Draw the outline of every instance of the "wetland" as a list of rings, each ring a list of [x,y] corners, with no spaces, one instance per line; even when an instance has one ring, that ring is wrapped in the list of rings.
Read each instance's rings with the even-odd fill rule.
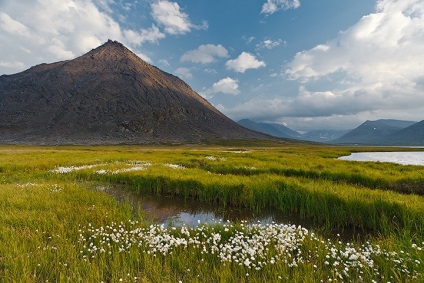
[[[424,270],[424,203],[423,199],[424,167],[380,162],[356,162],[336,159],[357,152],[384,151],[410,151],[414,149],[337,147],[291,144],[253,144],[240,143],[208,146],[87,146],[58,147],[2,146],[0,152],[0,281],[9,282],[73,282],[78,281],[103,282],[276,282],[328,282],[422,282]],[[350,231],[361,232],[361,237],[346,238],[343,234]]]

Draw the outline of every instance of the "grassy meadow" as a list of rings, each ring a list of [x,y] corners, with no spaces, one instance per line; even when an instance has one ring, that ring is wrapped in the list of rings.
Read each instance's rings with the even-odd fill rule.
[[[241,142],[217,145],[165,146],[60,146],[53,147],[17,146],[0,146],[0,282],[424,282],[424,167],[375,162],[357,162],[336,160],[341,156],[360,151],[396,151],[408,149],[336,147],[289,143],[263,143],[256,145]],[[243,222],[231,223],[200,224],[196,227],[164,227],[147,219],[141,210],[134,209],[129,203],[117,201],[113,197],[94,189],[103,186],[116,186],[142,195],[175,196],[214,204],[220,207],[239,207],[261,212],[272,209],[313,223],[315,230],[308,230],[300,226],[281,223],[257,224]],[[333,235],[335,231],[354,231],[362,236],[348,241]]]

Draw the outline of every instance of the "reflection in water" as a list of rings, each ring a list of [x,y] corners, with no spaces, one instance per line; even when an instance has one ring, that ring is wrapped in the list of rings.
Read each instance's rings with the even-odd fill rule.
[[[131,204],[135,212],[141,209],[146,217],[155,222],[164,224],[165,227],[169,225],[176,226],[180,226],[184,225],[194,227],[199,224],[208,223],[213,224],[219,222],[235,222],[246,221],[249,223],[260,223],[264,224],[273,222],[278,223],[300,225],[305,228],[319,232],[322,228],[314,226],[312,223],[292,215],[288,215],[278,210],[271,210],[266,212],[258,213],[251,210],[232,207],[222,208],[215,204],[201,203],[192,199],[183,200],[185,198],[177,197],[149,196],[142,196],[138,194],[117,186],[97,186],[95,189],[111,195],[120,201],[125,201]],[[358,239],[363,237],[356,231],[347,230],[343,231],[336,231],[329,236],[350,240],[354,238]]]
[[[97,186],[95,189],[106,193],[113,196],[120,201],[126,201],[130,203],[135,210],[141,209],[148,218],[157,222],[167,225],[171,223],[178,226],[184,225],[195,226],[199,223],[213,223],[217,221],[226,221],[237,222],[242,221],[268,223],[275,222],[291,224],[298,224],[303,221],[302,226],[307,224],[305,221],[285,216],[275,210],[262,213],[257,213],[250,210],[232,207],[221,208],[215,204],[205,203],[201,203],[192,199],[186,199],[179,197],[149,196],[142,196],[119,187],[103,186]]]

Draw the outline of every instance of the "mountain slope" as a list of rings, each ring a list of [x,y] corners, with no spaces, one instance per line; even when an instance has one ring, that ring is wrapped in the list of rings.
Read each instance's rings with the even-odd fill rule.
[[[199,141],[206,139],[238,139],[265,138],[261,134],[245,129],[222,114],[181,80],[146,63],[121,44],[114,41],[109,41],[101,46],[76,59],[49,64],[38,65],[18,74],[0,76],[0,142],[61,144],[66,143],[142,143]]]
[[[422,121],[414,124],[397,132],[389,137],[387,139],[386,143],[390,145],[395,145],[416,146],[420,146],[424,145],[424,120]]]
[[[343,144],[351,144],[382,145],[387,143],[387,138],[392,135],[409,126],[415,123],[410,121],[393,120],[381,119],[383,120],[369,121],[369,120],[365,122],[356,128],[347,133],[341,137],[333,141],[334,143]]]
[[[273,136],[283,138],[298,138],[301,136],[298,132],[294,131],[283,125],[275,123],[258,123],[248,119],[243,119],[238,121],[239,124],[249,129],[263,133]]]

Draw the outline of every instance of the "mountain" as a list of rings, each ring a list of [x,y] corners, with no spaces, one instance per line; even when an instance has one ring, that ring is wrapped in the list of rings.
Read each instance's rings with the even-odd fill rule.
[[[381,120],[376,120],[384,124],[395,127],[400,128],[406,128],[418,122],[414,121],[407,121],[403,120],[387,119],[379,119]]]
[[[249,119],[243,119],[238,121],[239,124],[249,129],[270,135],[275,137],[295,139],[315,142],[326,143],[340,137],[349,131],[323,130],[319,130],[309,131],[303,134],[301,134],[283,125],[275,123],[261,123],[255,122]]]
[[[337,139],[333,140],[333,143],[342,144],[352,144],[375,145],[390,145],[389,138],[404,129],[416,123],[411,121],[394,120],[386,119],[380,119],[382,120],[370,121],[368,120],[356,128],[347,133],[341,137]],[[405,141],[399,144],[404,144]]]
[[[397,132],[389,137],[388,138],[386,142],[391,145],[395,145],[416,146],[423,146],[424,144],[424,120],[422,121],[414,124]]]
[[[49,64],[40,64],[18,74],[0,76],[0,143],[59,144],[98,144],[196,142],[207,139],[246,139],[267,138],[262,134],[245,129],[222,114],[181,80],[143,61],[119,42],[109,41],[99,47],[76,59]]]
[[[258,123],[248,119],[243,119],[238,121],[239,124],[249,129],[270,135],[275,137],[296,139],[301,137],[301,136],[298,132],[294,131],[283,125],[275,123]]]
[[[312,141],[316,142],[327,143],[332,141],[342,136],[348,132],[348,130],[314,130],[303,133],[300,139],[308,141]]]

